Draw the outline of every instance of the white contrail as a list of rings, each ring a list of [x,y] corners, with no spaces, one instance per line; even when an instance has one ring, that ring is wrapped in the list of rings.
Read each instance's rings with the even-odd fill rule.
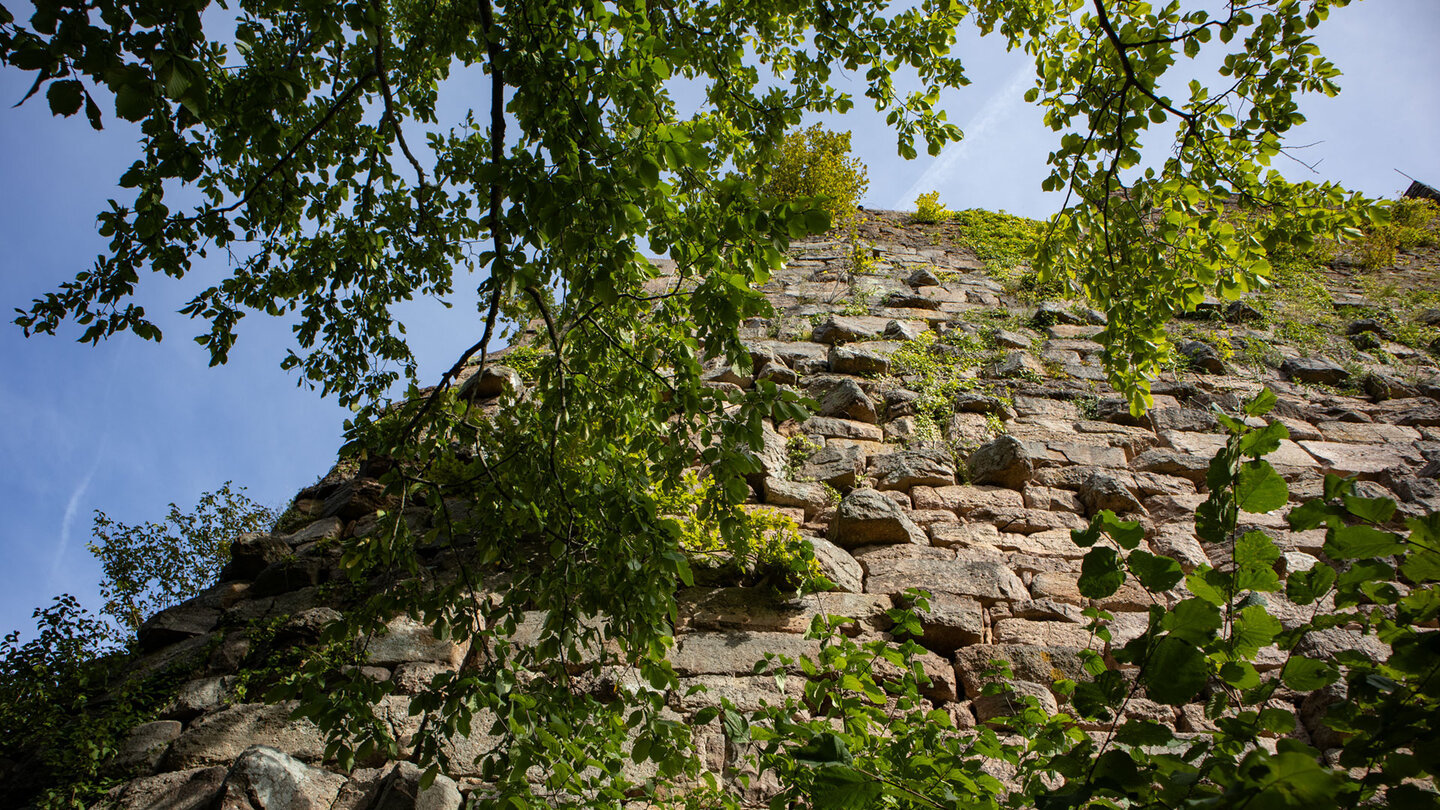
[[[97,452],[90,468],[69,498],[63,516],[60,531],[59,543],[51,563],[49,577],[52,590],[64,561],[69,544],[71,533],[81,500],[88,488],[100,464],[102,452]]]
[[[1016,107],[1023,103],[1024,88],[1033,79],[1033,66],[1023,62],[1011,75],[1002,88],[991,95],[968,123],[961,128],[965,136],[961,141],[950,144],[892,206],[897,210],[909,210],[918,195],[934,190],[949,182],[957,172],[963,159],[967,157],[972,143],[978,142],[997,122],[1001,121]]]

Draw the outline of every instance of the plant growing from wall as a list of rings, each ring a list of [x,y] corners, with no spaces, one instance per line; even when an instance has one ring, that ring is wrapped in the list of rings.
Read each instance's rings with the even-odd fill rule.
[[[164,521],[131,525],[116,521],[97,509],[95,513],[92,542],[87,546],[101,563],[103,574],[99,592],[105,601],[101,612],[110,619],[109,638],[122,644],[131,640],[145,618],[193,596],[213,584],[229,556],[230,541],[243,533],[268,531],[279,519],[275,512],[247,498],[244,487],[234,487],[227,481],[217,491],[202,493],[194,509],[184,512],[173,502]]]
[[[939,191],[932,191],[918,196],[915,202],[916,210],[911,219],[914,223],[927,224],[937,224],[951,219],[955,214],[939,201]]]
[[[835,226],[849,228],[857,215],[857,207],[868,186],[867,170],[863,162],[851,153],[851,133],[831,131],[816,123],[808,128],[786,136],[771,162],[763,165],[760,170],[763,180],[760,186],[761,192],[783,201],[793,202],[817,198]]]
[[[793,519],[769,508],[741,510],[735,514],[735,528],[727,535],[722,533],[715,521],[704,518],[720,507],[713,484],[688,471],[679,484],[662,496],[659,507],[665,515],[680,522],[680,547],[694,566],[714,570],[713,578],[749,586],[766,586],[789,592],[807,592],[830,589],[834,586],[823,575],[810,544],[801,535]]]

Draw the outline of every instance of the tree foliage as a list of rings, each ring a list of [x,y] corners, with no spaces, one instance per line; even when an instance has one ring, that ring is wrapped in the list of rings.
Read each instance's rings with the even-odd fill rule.
[[[97,509],[92,532],[94,539],[87,547],[101,563],[103,573],[99,592],[105,602],[100,612],[113,622],[108,634],[118,643],[129,643],[145,619],[198,593],[213,584],[229,556],[230,541],[244,533],[267,531],[276,523],[276,513],[244,496],[244,487],[234,488],[228,481],[216,491],[203,493],[193,510],[183,511],[173,502],[164,521],[131,525],[115,521]]]
[[[845,223],[854,218],[858,204],[868,188],[868,171],[860,159],[850,154],[851,132],[832,132],[818,124],[786,136],[772,164],[761,168],[765,178],[760,191],[779,199],[789,201],[820,197],[822,207],[830,215],[832,223]]]
[[[120,776],[110,767],[122,741],[136,724],[149,720],[172,697],[178,682],[173,671],[136,673],[128,669],[129,658],[106,641],[112,628],[84,609],[76,598],[67,594],[55,598],[50,606],[34,610],[35,630],[33,637],[23,641],[18,629],[0,641],[0,804],[9,807],[80,808],[91,807]],[[181,670],[196,665],[193,660],[175,662]]]
[[[233,17],[210,13],[208,1],[40,0],[28,22],[0,7],[0,62],[33,73],[53,112],[103,124],[109,114],[141,124],[141,155],[119,180],[134,195],[99,215],[110,249],[92,267],[18,314],[28,332],[54,333],[73,320],[91,342],[119,332],[161,337],[135,296],[143,275],[191,276],[208,252],[229,264],[181,310],[202,324],[197,341],[221,364],[249,313],[292,319],[297,343],[282,365],[358,410],[345,453],[376,463],[395,505],[373,531],[347,541],[340,558],[359,596],[329,641],[377,632],[399,611],[471,642],[471,659],[411,701],[428,718],[413,742],[419,760],[449,767],[449,737],[481,728],[499,740],[483,757],[500,805],[612,803],[643,789],[624,769],[626,750],[663,779],[700,772],[686,729],[665,712],[675,588],[692,580],[680,523],[666,515],[664,493],[698,460],[718,495],[698,512],[734,548],[766,421],[805,417],[797,395],[764,381],[745,393],[705,384],[707,360],[747,367],[738,326],[769,311],[760,291],[791,239],[824,230],[831,218],[814,200],[786,201],[765,192],[792,132],[808,115],[847,111],[856,100],[830,82],[836,70],[864,77],[861,91],[896,131],[899,154],[934,153],[961,135],[937,107],[941,91],[967,81],[953,49],[957,27],[970,22],[1036,57],[1037,85],[1029,93],[1058,135],[1046,188],[1067,190],[1067,203],[1046,230],[1035,261],[1051,277],[1074,279],[1111,317],[1102,339],[1113,379],[1140,406],[1165,343],[1160,322],[1211,292],[1230,297],[1265,278],[1265,249],[1353,225],[1352,199],[1330,186],[1288,183],[1267,167],[1300,117],[1299,95],[1334,92],[1335,68],[1315,51],[1310,34],[1342,0],[1227,3],[1224,14],[1113,0],[933,0],[899,11],[871,1],[742,3],[358,2],[238,3]],[[393,685],[317,659],[278,689],[331,735],[330,753],[346,765],[397,749],[375,707]],[[429,392],[420,392],[396,307],[418,295],[446,299],[470,273],[480,278],[480,334]],[[541,344],[525,406],[492,414],[457,397],[453,385],[472,359],[485,366],[500,311],[539,315]],[[1234,635],[1233,577],[1214,584],[1229,624],[1214,643],[1156,623],[1135,655],[1170,662],[1173,696],[1194,686],[1197,661],[1244,683],[1243,657],[1265,625]],[[1066,746],[1075,735],[1055,725],[1020,762],[1086,775],[1083,791],[1157,791],[1154,774],[1193,773],[1169,759]],[[799,766],[820,768],[837,802],[850,772],[829,768],[867,743],[818,731],[775,741]],[[1149,588],[1174,572],[1120,545],[1088,561],[1086,587],[1100,592],[1132,572]],[[1270,503],[1277,491],[1262,467],[1234,457],[1221,472],[1238,476],[1231,510]],[[1219,89],[1195,80],[1181,99],[1169,96],[1173,67],[1215,48],[1223,52]],[[639,675],[618,689],[592,688],[620,663]],[[662,287],[644,249],[675,261],[675,274]],[[398,405],[380,402],[401,376],[413,383]],[[693,115],[676,102],[680,85],[704,98]],[[440,120],[456,95],[467,109],[454,127]],[[422,576],[438,554],[455,576]],[[1142,150],[1169,145],[1172,155],[1151,165]],[[1302,768],[1288,750],[1266,768]],[[548,766],[542,785],[525,778],[537,762]],[[1233,784],[1265,776],[1247,763]],[[1101,526],[1118,543],[1132,529]],[[893,767],[928,767],[918,755]],[[1175,130],[1148,143],[1154,125]]]

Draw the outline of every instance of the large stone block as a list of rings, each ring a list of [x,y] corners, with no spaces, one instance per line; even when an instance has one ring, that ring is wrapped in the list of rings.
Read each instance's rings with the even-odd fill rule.
[[[1020,441],[1010,436],[1001,436],[978,448],[967,460],[971,481],[976,484],[994,484],[1018,490],[1033,476],[1035,467],[1031,455]]]
[[[869,489],[856,489],[842,499],[831,526],[830,539],[843,548],[854,548],[865,545],[907,543],[928,545],[928,539],[924,532],[909,519],[894,501],[877,491]]]
[[[805,639],[801,634],[731,630],[727,631],[691,633],[680,637],[669,659],[677,674],[690,676],[710,674],[737,675],[753,674],[755,663],[764,660],[767,653],[787,657],[792,661],[797,661],[803,656],[817,656],[820,646],[818,640]],[[798,672],[798,665],[791,670]]]
[[[245,750],[230,769],[218,801],[218,810],[329,810],[348,778],[312,767],[276,749],[261,744]]]
[[[459,666],[468,647],[468,643],[460,644],[448,639],[437,638],[431,628],[406,616],[399,616],[388,623],[386,632],[359,641],[368,663],[382,666],[414,661],[427,661]]]
[[[290,720],[290,714],[296,706],[292,703],[273,704],[241,704],[197,719],[172,743],[164,762],[164,768],[177,770],[209,765],[231,763],[252,745],[266,745],[304,761],[317,761],[324,755],[325,737],[314,724],[307,720]]]
[[[871,593],[899,595],[909,588],[920,588],[934,593],[972,598],[986,604],[1004,600],[1014,601],[1030,598],[1030,594],[1020,579],[1002,562],[991,560],[938,560],[913,558],[893,560],[886,566],[871,565],[866,581],[866,590]]]
[[[918,485],[937,487],[949,486],[955,484],[955,471],[954,462],[948,450],[940,447],[923,447],[880,456],[872,457],[869,473],[876,481],[876,487],[881,490],[908,490]]]

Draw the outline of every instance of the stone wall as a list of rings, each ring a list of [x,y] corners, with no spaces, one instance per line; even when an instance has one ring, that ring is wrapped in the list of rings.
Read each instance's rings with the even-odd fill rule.
[[[1055,672],[1077,674],[1077,651],[1092,642],[1079,614],[1086,603],[1076,588],[1081,553],[1069,536],[1106,508],[1143,524],[1149,547],[1193,566],[1226,562],[1196,538],[1193,519],[1209,459],[1223,440],[1209,406],[1229,409],[1267,385],[1280,396],[1275,413],[1292,435],[1271,458],[1298,501],[1318,495],[1325,472],[1360,476],[1364,494],[1395,497],[1402,517],[1440,509],[1440,386],[1431,357],[1395,344],[1387,354],[1408,363],[1402,370],[1375,363],[1363,396],[1338,390],[1356,370],[1288,347],[1247,319],[1245,308],[1210,305],[1216,331],[1242,331],[1271,342],[1284,360],[1279,368],[1237,368],[1204,343],[1184,347],[1191,366],[1156,383],[1154,410],[1136,419],[1105,383],[1096,336],[1104,316],[1079,306],[1022,301],[972,254],[890,213],[872,213],[862,234],[869,274],[851,273],[851,243],[824,239],[798,244],[788,265],[764,287],[776,314],[743,327],[754,363],[749,371],[714,366],[713,385],[746,387],[758,378],[800,388],[820,403],[819,414],[803,424],[769,425],[753,507],[777,509],[797,520],[838,591],[788,599],[745,588],[692,588],[679,592],[680,620],[672,661],[683,680],[672,709],[687,716],[702,705],[684,689],[699,684],[745,708],[775,694],[774,680],[752,676],[751,664],[768,653],[801,654],[814,648],[802,635],[817,612],[849,615],[864,636],[887,632],[886,612],[909,587],[935,595],[923,619],[928,698],[964,725],[986,721],[1004,708],[979,696],[980,672],[992,658],[1011,662],[1019,690],[1058,705],[1048,686]],[[381,503],[375,480],[339,469],[297,498],[297,507],[320,518],[294,535],[241,537],[220,585],[149,620],[141,632],[142,670],[202,656],[164,718],[136,729],[119,757],[143,775],[114,790],[109,806],[120,808],[453,808],[480,782],[472,775],[440,779],[422,796],[416,767],[404,761],[344,774],[324,760],[324,741],[311,724],[288,720],[289,706],[237,701],[237,669],[252,641],[243,627],[269,622],[280,638],[303,644],[334,614],[321,586],[336,573],[323,541],[355,533]],[[438,671],[459,666],[465,649],[402,617],[368,649],[368,672],[398,684],[387,713],[401,742],[417,721],[405,712],[406,698]],[[1290,533],[1279,513],[1245,517],[1282,544],[1281,573],[1309,567],[1322,552],[1323,532]],[[946,391],[951,404],[938,420],[926,382],[899,365],[918,346],[967,383]],[[1144,631],[1149,595],[1130,585],[1104,601],[1117,645]],[[1130,710],[1190,733],[1206,729],[1202,706],[1170,707],[1139,699]],[[1375,639],[1341,627],[1313,641],[1327,650],[1385,654]],[[1333,744],[1310,711],[1295,733],[1323,749]],[[1272,594],[1271,609],[1289,625],[1300,611]],[[710,738],[716,767],[731,753]],[[1261,656],[1261,670],[1279,666],[1279,655]],[[493,394],[498,372],[476,390]]]

